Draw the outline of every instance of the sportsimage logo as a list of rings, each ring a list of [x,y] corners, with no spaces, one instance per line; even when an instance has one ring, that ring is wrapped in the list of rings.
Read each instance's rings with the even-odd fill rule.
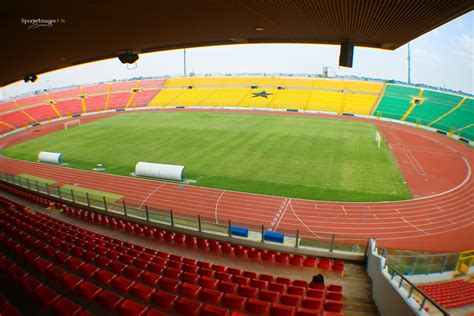
[[[54,24],[64,24],[66,21],[62,18],[50,19],[36,18],[32,19],[26,18],[22,18],[21,17],[20,22],[25,25],[28,25],[28,30],[31,30],[43,27],[47,28],[51,28]]]

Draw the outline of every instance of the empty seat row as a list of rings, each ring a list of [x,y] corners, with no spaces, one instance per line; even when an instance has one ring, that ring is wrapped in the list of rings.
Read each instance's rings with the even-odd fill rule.
[[[344,270],[344,261],[285,253],[272,250],[266,250],[224,242],[220,242],[169,231],[135,223],[110,216],[90,211],[75,208],[31,194],[16,190],[4,185],[5,189],[28,199],[45,207],[54,207],[63,210],[65,214],[93,222],[126,230],[132,233],[142,234],[178,244],[226,254],[284,264],[309,267],[317,267],[321,269],[335,271],[342,274]]]
[[[457,280],[453,281],[443,282],[433,284],[425,285],[421,285],[417,287],[424,292],[428,296],[439,304],[446,308],[455,308],[464,306],[474,304],[474,283],[469,281],[463,280]]]

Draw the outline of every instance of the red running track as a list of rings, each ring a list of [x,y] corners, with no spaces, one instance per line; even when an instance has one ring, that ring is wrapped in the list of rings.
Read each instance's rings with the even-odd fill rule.
[[[71,183],[124,195],[126,201],[137,206],[147,205],[151,207],[172,209],[177,213],[188,216],[199,214],[218,223],[230,220],[251,225],[262,225],[283,231],[300,229],[302,236],[328,239],[334,232],[338,241],[355,241],[375,237],[381,247],[431,251],[460,251],[474,249],[474,240],[472,233],[474,226],[474,204],[472,168],[473,164],[473,150],[467,146],[443,136],[422,130],[390,123],[366,120],[379,125],[380,130],[392,150],[410,190],[416,199],[404,201],[372,203],[328,202],[279,197],[173,184],[73,169],[0,157],[0,171],[12,174],[26,173],[55,180],[60,185]],[[328,117],[323,115],[295,114],[268,112],[275,115],[302,115],[318,117]],[[30,130],[12,137],[30,138],[34,135]],[[16,142],[8,138],[8,146]],[[329,116],[333,118],[349,119],[345,117]],[[256,113],[251,111],[237,113]]]

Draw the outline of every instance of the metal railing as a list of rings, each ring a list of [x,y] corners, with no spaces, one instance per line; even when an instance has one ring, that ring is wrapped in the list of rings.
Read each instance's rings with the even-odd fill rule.
[[[449,271],[454,271],[460,255],[459,253],[448,253],[426,254],[407,254],[406,252],[389,250],[385,249],[380,249],[381,255],[386,258],[390,265],[396,268],[401,274],[409,276],[413,275],[417,275],[439,273],[443,273]]]
[[[22,177],[0,172],[0,178],[5,182],[63,201],[85,206],[108,213],[121,215],[133,219],[137,219],[152,223],[170,226],[197,232],[202,232],[225,237],[235,238],[236,242],[247,240],[264,244],[269,248],[273,246],[280,247],[285,246],[288,252],[296,252],[310,255],[315,252],[326,252],[328,257],[338,257],[350,260],[364,260],[369,239],[344,235],[318,233],[319,239],[312,234],[295,230],[289,230],[281,229],[273,230],[269,227],[250,223],[227,220],[222,221],[215,218],[208,218],[198,214],[192,215],[182,213],[172,210],[149,206],[145,204],[141,205],[128,202],[123,199],[112,201],[105,196],[96,195],[88,192],[84,188],[68,189],[36,180],[32,177]],[[274,231],[284,234],[284,242],[280,244],[265,240],[264,236],[267,231]],[[241,237],[231,234],[231,228],[235,226],[248,229],[248,237]]]
[[[391,276],[391,280],[396,280],[398,283],[398,288],[404,288],[408,292],[407,297],[409,299],[413,297],[419,304],[418,309],[419,311],[423,311],[427,306],[430,314],[435,314],[450,315],[450,313],[441,306],[439,305],[415,285],[412,283],[385,260],[384,270],[386,269],[387,273]]]

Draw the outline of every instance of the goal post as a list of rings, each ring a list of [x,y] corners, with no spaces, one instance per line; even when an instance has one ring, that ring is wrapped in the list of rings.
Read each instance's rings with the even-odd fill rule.
[[[75,119],[75,120],[68,121],[64,123],[64,129],[68,129],[76,126],[80,126],[81,125],[81,121],[79,119]]]
[[[375,134],[375,140],[377,144],[377,147],[380,148],[381,146],[381,136],[379,131],[377,130]]]

